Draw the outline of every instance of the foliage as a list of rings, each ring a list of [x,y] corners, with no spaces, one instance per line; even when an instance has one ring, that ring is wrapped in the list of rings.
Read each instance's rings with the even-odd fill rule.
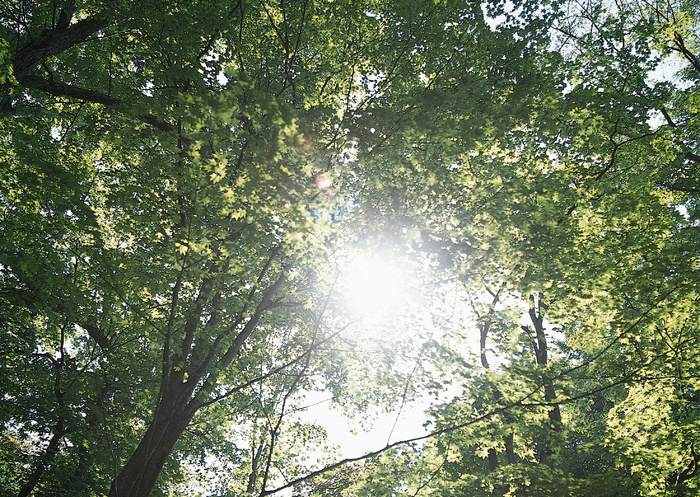
[[[161,2],[16,0],[0,9],[0,339],[2,384],[0,482],[2,495],[267,495],[291,488],[299,495],[689,495],[697,492],[698,330],[698,88],[700,73],[696,2],[496,2],[432,1]],[[324,428],[304,418],[306,403],[313,392],[324,392],[351,418],[404,410],[416,399],[431,397],[424,434],[345,461]],[[350,302],[358,263],[372,267],[371,258],[406,271],[399,298]],[[684,66],[675,78],[658,71],[674,61]]]

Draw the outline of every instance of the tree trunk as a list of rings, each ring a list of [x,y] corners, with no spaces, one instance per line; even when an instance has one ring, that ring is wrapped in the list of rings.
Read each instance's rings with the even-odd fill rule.
[[[490,369],[486,354],[487,339],[492,325],[492,317],[495,311],[495,307],[499,301],[502,287],[495,294],[491,293],[493,300],[488,312],[480,326],[480,357],[482,366],[486,369]],[[514,464],[515,458],[513,446],[514,438],[512,427],[514,420],[511,413],[505,411],[504,416],[505,421],[509,429],[504,438],[507,464]],[[488,460],[490,473],[496,471],[500,464],[497,451],[493,448],[488,448]],[[495,402],[499,405],[503,399],[503,395],[496,385],[492,385],[492,390]],[[504,495],[508,492],[508,487],[504,485],[497,485],[494,489],[494,495]]]
[[[530,308],[529,315],[535,330],[535,337],[533,344],[536,360],[536,364],[543,367],[547,365],[548,361],[548,354],[546,337],[543,325],[543,307],[540,301],[541,295],[536,295],[532,300],[532,304]],[[549,429],[554,433],[560,433],[562,430],[562,420],[559,406],[556,404],[548,411],[548,416],[550,424]],[[542,375],[542,382],[544,390],[544,397],[546,402],[551,403],[556,399],[556,391],[551,378],[545,374]],[[540,456],[540,462],[548,466],[552,466],[551,458],[553,454],[552,441],[549,435],[545,443],[545,447]]]
[[[148,497],[156,483],[158,477],[175,444],[187,427],[198,408],[190,402],[190,390],[183,385],[175,390],[171,390],[163,396],[152,421],[137,448],[119,474],[112,482],[109,497]]]
[[[18,497],[29,497],[40,480],[42,475],[51,464],[58,451],[58,447],[61,440],[70,430],[70,428],[65,428],[63,419],[60,417],[54,429],[53,435],[47,448],[39,460],[34,470],[29,477],[27,481],[22,487],[18,493]]]

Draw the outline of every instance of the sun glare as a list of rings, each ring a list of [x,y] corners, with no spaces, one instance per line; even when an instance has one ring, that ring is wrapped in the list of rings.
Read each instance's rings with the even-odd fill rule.
[[[365,253],[356,256],[347,263],[343,271],[340,288],[342,295],[342,299],[350,311],[364,315],[380,313],[385,316],[391,316],[404,306],[409,296],[409,276],[400,261],[390,256]]]

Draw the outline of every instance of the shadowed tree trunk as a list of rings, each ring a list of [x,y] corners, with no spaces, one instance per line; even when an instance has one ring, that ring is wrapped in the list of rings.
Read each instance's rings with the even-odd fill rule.
[[[537,294],[531,298],[531,304],[529,312],[529,316],[535,331],[535,335],[532,341],[537,366],[544,368],[548,365],[548,357],[547,342],[543,324],[543,312],[544,310],[540,294]],[[562,421],[560,409],[558,405],[554,405],[548,412],[548,416],[550,424],[548,428],[555,433],[560,433],[562,429]],[[556,398],[556,390],[551,379],[545,371],[542,376],[542,383],[544,390],[544,397],[546,402],[553,402]],[[545,443],[545,447],[540,456],[540,462],[552,468],[552,459],[553,451],[551,437],[548,436]],[[530,334],[530,330],[524,326],[523,329]]]
[[[189,397],[189,389],[184,384],[179,390],[173,391],[164,397],[156,411],[153,420],[137,448],[112,484],[109,497],[146,497],[150,494],[165,463],[176,442],[185,430],[200,405],[188,401]]]

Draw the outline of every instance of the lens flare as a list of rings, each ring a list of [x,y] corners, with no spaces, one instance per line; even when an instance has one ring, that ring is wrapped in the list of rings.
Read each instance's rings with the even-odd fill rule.
[[[333,181],[330,177],[324,174],[319,174],[316,178],[315,182],[317,187],[321,190],[325,190],[329,189],[332,185]]]

